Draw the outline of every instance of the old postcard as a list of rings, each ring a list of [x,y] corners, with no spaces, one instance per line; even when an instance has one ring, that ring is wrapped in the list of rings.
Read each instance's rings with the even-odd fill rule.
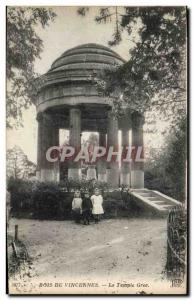
[[[7,116],[7,187],[6,204],[8,293],[14,295],[64,294],[91,295],[135,295],[187,295],[187,205],[187,52],[187,7],[129,7],[114,6],[110,7],[26,6],[7,6],[7,62],[6,66],[7,92],[6,98]]]

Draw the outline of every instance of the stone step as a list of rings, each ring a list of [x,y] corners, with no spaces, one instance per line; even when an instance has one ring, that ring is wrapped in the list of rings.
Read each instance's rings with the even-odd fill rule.
[[[169,204],[165,201],[161,200],[150,200],[154,203],[160,205]]]
[[[168,204],[168,201],[160,199],[159,197],[155,196],[147,196],[149,197],[144,197],[154,203],[159,205],[162,204]]]
[[[158,197],[147,197],[147,199],[151,200],[149,201],[160,203],[158,202],[168,204],[170,203],[166,200],[161,199]]]
[[[145,189],[132,189],[130,190],[138,193],[149,193],[152,191]]]
[[[173,207],[173,205],[161,205],[161,208],[168,209],[169,207],[169,209]]]
[[[177,204],[179,202],[174,199],[156,191],[152,191],[147,189],[134,189],[130,191],[130,194],[133,195],[135,200],[136,200],[136,205],[138,202],[139,206],[141,204],[144,208],[152,210],[158,214],[159,215],[167,216],[168,213],[171,208]]]
[[[152,193],[137,193],[140,195],[144,197],[152,197]]]
[[[169,212],[170,208],[171,210],[173,206],[169,206],[171,207],[160,207],[159,210],[161,212]]]

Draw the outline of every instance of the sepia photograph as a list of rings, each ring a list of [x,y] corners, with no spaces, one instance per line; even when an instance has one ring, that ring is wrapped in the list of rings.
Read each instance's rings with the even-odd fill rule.
[[[188,198],[187,194],[188,172],[188,86],[188,8],[184,6],[30,6],[6,6],[6,238],[7,294],[12,295],[188,295],[188,242],[187,225]]]

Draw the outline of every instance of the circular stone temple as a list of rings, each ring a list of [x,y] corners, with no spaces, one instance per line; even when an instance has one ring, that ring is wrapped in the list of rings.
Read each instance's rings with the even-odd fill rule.
[[[46,156],[46,152],[50,147],[59,145],[59,129],[65,129],[69,130],[69,144],[77,149],[81,148],[81,133],[84,131],[93,131],[99,133],[99,146],[108,147],[118,145],[118,131],[121,130],[122,138],[122,146],[126,147],[130,145],[129,136],[129,131],[132,130],[132,146],[143,146],[143,116],[136,112],[131,114],[128,108],[124,116],[118,119],[111,114],[113,100],[119,101],[115,94],[114,98],[106,98],[99,95],[96,86],[93,82],[93,78],[104,69],[112,70],[125,62],[118,54],[107,47],[96,44],[84,44],[66,51],[58,58],[54,61],[49,71],[40,78],[39,90],[36,101],[38,130],[37,178],[41,181],[59,181],[62,165],[58,161],[54,163],[47,160]],[[134,163],[130,164],[122,162],[121,166],[115,161],[107,162],[104,160],[99,160],[96,167],[97,180],[106,182],[113,186],[117,186],[121,184],[135,188],[143,188],[144,184],[144,178],[143,163]],[[72,161],[68,163],[68,178],[77,179],[81,179],[81,163]]]

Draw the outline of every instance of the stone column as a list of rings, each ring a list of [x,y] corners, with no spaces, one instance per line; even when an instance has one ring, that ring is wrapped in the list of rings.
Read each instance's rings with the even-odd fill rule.
[[[43,118],[42,114],[40,114],[37,116],[38,126],[38,132],[37,137],[38,135],[37,142],[37,167],[36,174],[37,180],[41,181],[41,171],[42,155],[42,143],[43,127]]]
[[[107,152],[109,148],[109,147],[113,146],[114,150],[114,152],[118,151],[118,120],[113,116],[111,112],[109,112],[108,115],[107,135]],[[119,165],[117,161],[116,160],[117,156],[112,156],[112,158],[110,162],[107,162],[107,182],[110,186],[114,187],[118,187],[119,183]]]
[[[81,110],[78,108],[71,108],[70,111],[70,135],[69,140],[70,146],[71,146],[75,148],[75,154],[73,158],[73,160],[69,161],[68,176],[68,178],[70,178],[74,180],[78,180],[81,179],[81,166],[80,162],[74,162],[74,159],[77,154],[80,150],[81,146]]]
[[[60,161],[59,157],[58,158],[58,160],[54,163],[53,164],[53,172],[54,180],[55,182],[59,182],[60,180]],[[52,133],[52,144],[55,146],[59,146],[59,129],[56,125],[54,126],[53,124]],[[58,156],[59,156],[59,154],[58,150],[57,152],[56,150],[55,155]]]
[[[122,128],[122,139],[123,155],[121,165],[121,170],[120,179],[121,185],[127,186],[130,187],[130,162],[124,162],[123,159],[125,158],[127,150],[126,151],[126,147],[129,147],[129,128],[125,126],[126,127]]]
[[[105,157],[101,157],[97,162],[98,179],[98,181],[105,182],[107,181],[106,166],[106,155]],[[104,132],[99,132],[99,146],[107,148],[106,147],[106,133]]]
[[[130,111],[126,108],[125,109],[125,113],[119,119],[119,128],[121,129],[122,139],[122,146],[123,150],[122,157],[121,165],[120,180],[121,185],[123,185],[129,187],[130,187],[130,176],[131,162],[127,162],[123,161],[127,156],[127,152],[129,151],[125,148],[130,146],[129,139],[129,131],[131,127],[131,115]]]
[[[46,153],[49,148],[53,146],[59,146],[59,130],[56,125],[54,121],[54,116],[51,116],[47,114],[43,114],[43,116],[38,134],[38,146],[40,145],[38,152],[38,160],[40,165],[41,163],[40,176],[40,180],[43,181],[53,181],[58,182],[60,178],[59,177],[59,159],[55,162],[50,162],[46,157]],[[56,151],[52,151],[51,156],[52,158],[56,157],[59,153]],[[39,142],[40,139],[40,144]]]
[[[131,188],[135,189],[139,189],[144,188],[144,151],[143,146],[144,148],[143,141],[143,130],[144,118],[140,113],[136,112],[132,114],[132,144],[135,148],[134,154],[135,153],[133,161],[132,159],[131,170]],[[139,159],[143,161],[136,161],[137,155],[137,154],[141,154],[140,155]]]

